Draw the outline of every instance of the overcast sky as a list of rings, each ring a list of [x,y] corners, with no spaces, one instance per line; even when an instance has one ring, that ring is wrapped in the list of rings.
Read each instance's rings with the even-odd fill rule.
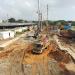
[[[0,0],[0,19],[7,19],[7,17],[8,15],[8,18],[13,17],[17,19],[21,19],[19,18],[23,19],[30,20],[37,20],[37,4],[38,0]],[[75,0],[40,0],[40,6],[41,8],[40,9],[43,13],[43,19],[46,19],[46,6],[48,3],[49,7],[49,20],[75,20]]]

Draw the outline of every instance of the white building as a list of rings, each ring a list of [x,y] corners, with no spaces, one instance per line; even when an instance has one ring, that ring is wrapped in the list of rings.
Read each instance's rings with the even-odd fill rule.
[[[1,23],[4,21],[0,20],[0,24]]]
[[[14,29],[15,33],[18,32],[22,32],[23,30],[27,30],[29,28],[27,27],[19,27],[21,28],[16,28]]]
[[[14,38],[15,34],[13,31],[1,31],[0,34],[0,40],[12,38]]]

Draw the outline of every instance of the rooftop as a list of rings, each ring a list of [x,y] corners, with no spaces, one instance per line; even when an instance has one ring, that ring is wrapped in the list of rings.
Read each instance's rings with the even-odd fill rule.
[[[0,23],[0,26],[28,26],[35,25],[35,23]]]

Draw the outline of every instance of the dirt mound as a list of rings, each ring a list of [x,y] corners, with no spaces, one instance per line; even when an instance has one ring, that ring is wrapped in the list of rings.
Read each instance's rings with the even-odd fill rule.
[[[71,58],[69,54],[64,51],[58,50],[54,52],[50,52],[49,54],[50,58],[52,58],[56,60],[57,62],[61,62],[68,63],[71,61]]]
[[[13,50],[9,50],[11,51],[1,52],[0,55],[0,59],[3,58],[7,57]]]

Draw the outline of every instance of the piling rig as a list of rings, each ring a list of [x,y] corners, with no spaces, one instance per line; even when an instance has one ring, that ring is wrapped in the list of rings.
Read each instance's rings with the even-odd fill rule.
[[[40,7],[39,0],[38,1],[38,19],[37,30],[35,32],[34,37],[36,40],[35,42],[34,40],[33,47],[34,47],[32,51],[34,53],[38,53],[38,54],[43,52],[45,49],[45,47],[46,49],[49,44],[49,36],[47,35],[48,33],[47,34],[48,31],[48,4],[47,7],[47,19],[46,23],[47,27],[46,25],[47,31],[45,34],[42,34],[42,32],[46,30],[43,29],[42,20],[42,12],[40,11]]]

